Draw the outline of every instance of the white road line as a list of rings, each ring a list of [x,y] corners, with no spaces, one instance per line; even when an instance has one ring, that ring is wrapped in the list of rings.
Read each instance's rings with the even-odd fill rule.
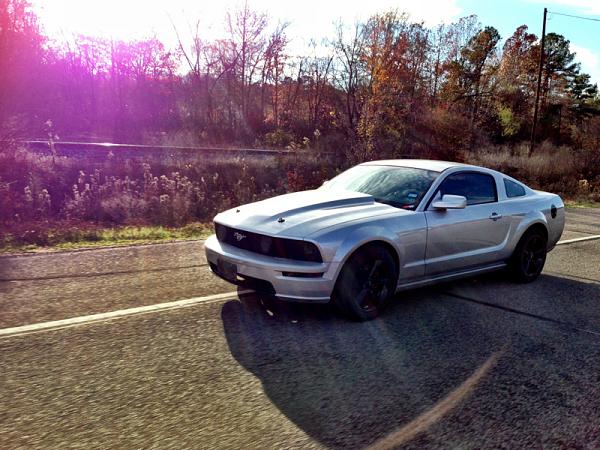
[[[121,318],[132,315],[137,315],[182,308],[194,306],[203,303],[212,303],[224,300],[237,298],[238,296],[253,292],[250,290],[235,292],[230,292],[202,297],[198,297],[170,302],[126,309],[65,319],[9,328],[0,329],[0,338],[38,332],[54,330],[92,323]]]
[[[76,326],[126,317],[132,315],[137,315],[188,307],[203,303],[210,303],[224,300],[237,298],[237,296],[253,292],[250,289],[238,292],[231,292],[202,297],[198,297],[170,302],[125,309],[103,313],[89,315],[54,321],[40,323],[2,329],[0,329],[0,338],[8,337],[31,333],[54,330]],[[573,243],[600,239],[600,235],[593,235],[579,238],[560,241],[555,245],[564,245]]]
[[[586,241],[596,240],[600,239],[600,235],[591,235],[593,236],[588,236],[584,237],[571,239],[560,241],[555,245],[562,245],[569,244]]]

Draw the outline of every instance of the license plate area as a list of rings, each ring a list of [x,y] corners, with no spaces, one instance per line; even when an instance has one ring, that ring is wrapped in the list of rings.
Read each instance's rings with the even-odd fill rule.
[[[232,282],[237,282],[237,265],[223,260],[218,258],[217,263],[217,268],[220,275],[224,278]]]

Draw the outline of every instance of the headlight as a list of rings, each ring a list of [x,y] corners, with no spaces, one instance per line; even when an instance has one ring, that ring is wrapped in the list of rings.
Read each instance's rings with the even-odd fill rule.
[[[217,237],[217,239],[221,242],[227,242],[227,227],[217,223],[215,223],[215,230]]]
[[[281,249],[284,254],[282,257],[295,260],[314,262],[323,262],[322,257],[316,245],[310,242],[305,241],[284,239],[282,243],[283,244]]]
[[[304,255],[304,259],[308,261],[322,262],[322,258],[318,249],[316,245],[310,242],[303,242],[302,247],[302,251]]]

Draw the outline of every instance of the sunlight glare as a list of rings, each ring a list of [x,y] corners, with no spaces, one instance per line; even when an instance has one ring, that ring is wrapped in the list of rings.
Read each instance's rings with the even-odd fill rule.
[[[63,41],[78,35],[86,35],[118,40],[136,40],[156,36],[168,45],[177,45],[173,29],[174,22],[181,34],[188,35],[193,24],[198,20],[201,26],[201,35],[206,38],[223,38],[225,15],[243,6],[244,0],[221,0],[216,2],[194,0],[30,0],[39,17],[45,31],[54,40]],[[452,20],[461,13],[456,0],[423,0],[416,2],[405,0],[374,0],[367,2],[360,0],[323,2],[319,0],[307,0],[300,2],[273,0],[248,0],[248,6],[255,11],[267,13],[273,26],[278,22],[290,22],[290,37],[319,40],[331,34],[334,29],[334,23],[341,19],[348,24],[365,19],[372,14],[392,9],[408,12],[414,20],[421,20],[430,25]]]
[[[154,35],[162,37],[173,34],[171,18],[176,19],[185,14],[197,14],[204,19],[214,20],[204,2],[181,1],[169,2],[154,0],[33,0],[32,4],[38,13],[45,31],[54,39],[60,40],[67,39],[74,35],[85,35],[118,40],[137,40],[146,38]],[[221,14],[221,6],[215,13]]]

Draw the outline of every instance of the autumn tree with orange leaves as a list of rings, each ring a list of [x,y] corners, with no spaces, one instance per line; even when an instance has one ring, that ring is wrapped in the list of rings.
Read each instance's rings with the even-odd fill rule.
[[[522,25],[500,47],[501,37],[493,26],[482,26],[475,15],[430,28],[397,11],[387,11],[355,24],[338,23],[328,40],[307,45],[303,54],[291,54],[288,24],[273,23],[265,12],[254,10],[247,4],[224,15],[224,36],[211,40],[203,37],[202,21],[191,18],[187,32],[173,25],[176,48],[168,48],[155,36],[129,43],[85,36],[57,45],[46,40],[27,0],[0,0],[0,128],[2,134],[26,138],[45,136],[48,121],[59,138],[160,144],[257,146],[311,148],[344,154],[348,161],[408,155],[461,159],[463,152],[489,144],[515,144],[529,137],[540,48],[538,38]],[[588,75],[581,72],[567,38],[549,32],[543,71],[540,139],[549,139],[557,144],[576,145],[587,141],[580,131],[597,119],[600,109],[597,89]]]

